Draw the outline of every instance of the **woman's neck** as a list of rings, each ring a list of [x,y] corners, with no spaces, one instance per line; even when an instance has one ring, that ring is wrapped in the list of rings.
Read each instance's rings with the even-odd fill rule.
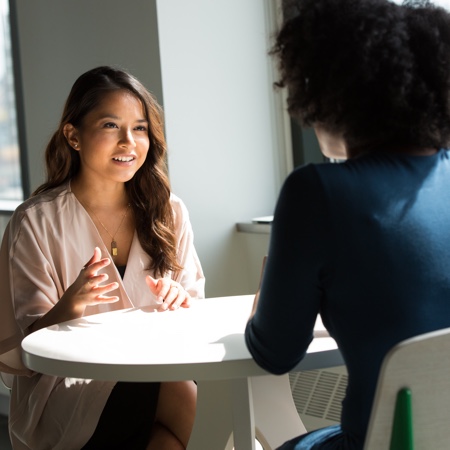
[[[77,198],[83,205],[87,205],[91,210],[106,209],[114,210],[115,209],[121,209],[128,205],[129,201],[127,192],[123,183],[112,184],[92,183],[85,183],[76,178],[71,180],[70,185],[71,190]]]

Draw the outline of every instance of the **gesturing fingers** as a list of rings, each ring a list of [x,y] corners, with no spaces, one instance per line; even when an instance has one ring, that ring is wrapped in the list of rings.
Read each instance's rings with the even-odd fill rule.
[[[105,258],[101,259],[101,253],[100,248],[96,247],[93,255],[83,268],[80,273],[78,280],[81,286],[77,294],[83,298],[86,305],[93,305],[102,302],[114,302],[119,300],[119,296],[107,296],[106,294],[118,288],[119,286],[117,282],[114,282],[107,284],[100,285],[109,279],[109,277],[106,273],[97,273],[112,262],[109,258]]]
[[[112,262],[107,258],[101,259],[101,251],[96,247],[93,255],[85,266],[81,269],[79,274],[75,281],[70,285],[62,296],[58,304],[68,310],[74,312],[74,317],[83,315],[84,311],[87,306],[92,306],[104,303],[108,303],[117,302],[120,298],[116,295],[108,296],[109,293],[119,288],[119,283],[115,282],[104,284],[100,284],[107,282],[109,278],[107,274],[98,272]]]
[[[110,302],[114,302],[119,300],[119,296],[108,296],[104,295],[118,288],[118,283],[114,282],[113,282],[106,285],[97,286],[93,288],[91,292],[94,296],[94,300],[105,301]]]
[[[97,261],[89,263],[82,268],[81,272],[83,272],[85,276],[90,277],[94,277],[96,276],[98,271],[109,265],[112,261],[108,258],[104,258]]]
[[[160,310],[165,310],[169,309],[174,310],[180,307],[189,307],[190,305],[191,298],[188,292],[178,283],[169,278],[161,278],[157,280],[148,275],[146,280],[149,287],[153,294],[157,296],[157,300],[160,305]]]
[[[95,246],[93,255],[89,260],[83,267],[83,269],[85,269],[95,262],[99,261],[101,256],[101,250],[98,248],[100,247],[96,247]]]
[[[180,306],[185,307],[190,307],[190,295],[184,290],[182,286],[177,283],[173,283],[170,287],[162,305],[162,309],[169,309],[174,310],[179,308]]]

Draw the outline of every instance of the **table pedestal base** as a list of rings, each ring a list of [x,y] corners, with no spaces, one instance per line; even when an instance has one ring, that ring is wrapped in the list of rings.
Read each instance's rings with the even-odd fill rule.
[[[255,436],[266,450],[273,450],[287,440],[307,432],[297,412],[292,396],[288,374],[281,376],[269,375],[239,379],[218,381],[198,381],[198,390],[197,412],[193,430],[187,450],[233,450],[255,450]]]

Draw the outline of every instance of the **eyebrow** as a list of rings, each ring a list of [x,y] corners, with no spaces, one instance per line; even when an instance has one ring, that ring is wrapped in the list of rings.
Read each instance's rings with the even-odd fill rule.
[[[119,120],[122,118],[120,117],[115,115],[109,114],[104,114],[97,119],[99,120],[110,119]],[[147,123],[149,122],[145,119],[139,119],[135,121],[138,123]]]

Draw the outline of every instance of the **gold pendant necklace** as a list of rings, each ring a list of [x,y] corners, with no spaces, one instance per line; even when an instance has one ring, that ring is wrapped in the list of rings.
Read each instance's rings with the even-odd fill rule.
[[[118,249],[115,237],[120,229],[128,212],[130,206],[129,202],[125,211],[122,217],[122,219],[119,225],[114,234],[113,236],[93,211],[89,208],[86,208],[90,211],[91,211],[94,216],[100,224],[105,230],[111,238],[111,255],[114,257],[118,255]]]

